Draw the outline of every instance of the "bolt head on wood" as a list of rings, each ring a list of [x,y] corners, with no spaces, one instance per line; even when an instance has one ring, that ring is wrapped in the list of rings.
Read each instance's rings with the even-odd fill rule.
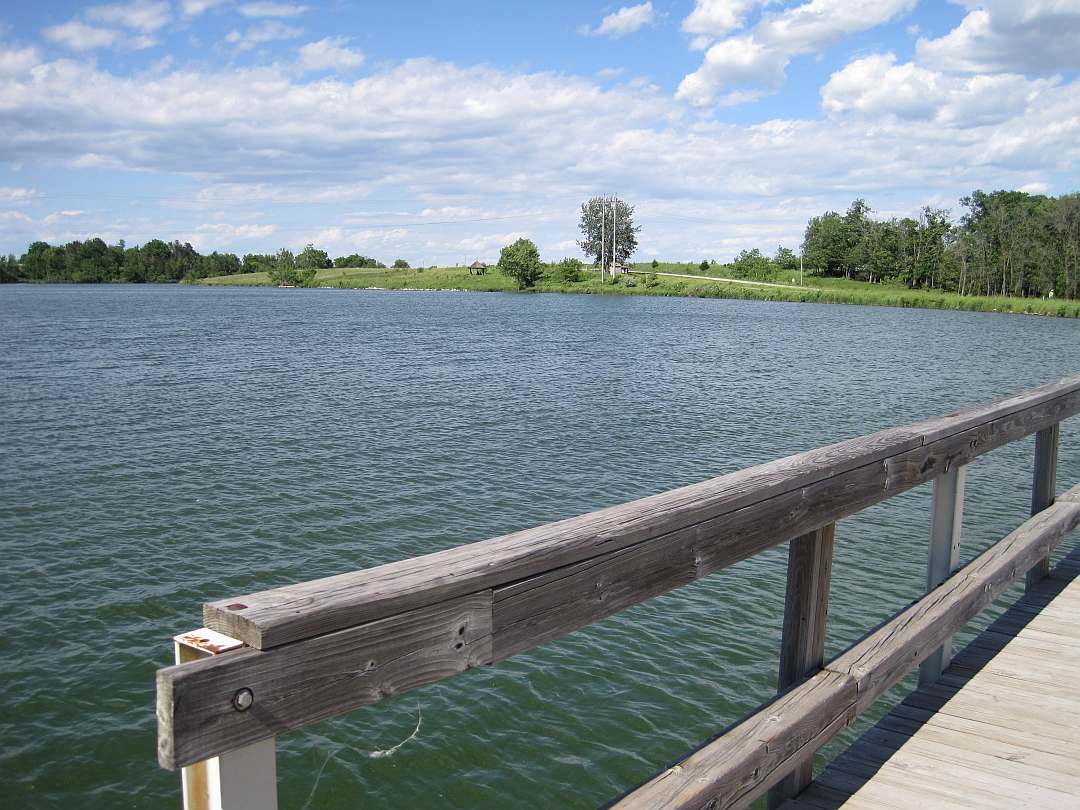
[[[235,693],[233,700],[233,705],[236,710],[243,712],[250,708],[254,702],[254,696],[252,690],[246,688],[242,688]]]

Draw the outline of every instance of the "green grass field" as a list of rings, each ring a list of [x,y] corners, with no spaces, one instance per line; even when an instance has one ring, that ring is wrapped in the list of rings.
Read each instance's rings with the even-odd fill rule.
[[[801,290],[727,283],[717,280],[684,279],[635,274],[601,285],[598,273],[586,270],[582,282],[568,283],[547,273],[530,292],[624,295],[650,295],[842,304],[1020,313],[1080,318],[1080,301],[1000,297],[966,296],[936,291],[911,290],[901,285],[877,284],[842,279],[806,276]],[[493,292],[515,292],[516,283],[492,268],[484,275],[473,275],[463,266],[406,270],[334,268],[318,271],[315,287],[343,289],[374,288],[393,290],[459,290]],[[264,272],[203,279],[200,283],[209,286],[267,286],[271,283]],[[719,266],[702,273],[696,264],[661,263],[654,271],[719,276],[726,268]],[[798,285],[798,273],[780,272],[768,282]],[[649,264],[633,266],[644,273],[654,272]]]

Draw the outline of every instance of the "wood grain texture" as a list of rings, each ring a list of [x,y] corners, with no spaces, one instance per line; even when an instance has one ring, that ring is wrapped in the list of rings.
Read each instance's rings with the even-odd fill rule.
[[[850,675],[858,685],[858,711],[863,712],[882,694],[898,682],[952,634],[990,604],[989,594],[979,585],[960,575],[951,578],[826,665],[826,669]]]
[[[792,540],[789,545],[786,591],[778,677],[778,691],[783,691],[819,671],[823,663],[835,530],[836,524],[828,525]],[[804,789],[812,780],[813,760],[811,756],[785,776],[768,792],[767,807],[775,808]]]
[[[1035,562],[1059,544],[1066,535],[1080,525],[1080,504],[1061,502],[1034,516],[925,596],[827,664],[827,669],[851,675],[859,685],[859,711],[863,710],[898,681],[1002,593]]]
[[[1000,401],[908,427],[896,428],[817,449],[701,483],[547,525],[379,567],[208,603],[204,609],[205,625],[264,649],[490,588],[500,588],[648,541],[670,541],[680,533],[701,537],[722,531],[722,518],[771,500],[765,510],[781,510],[792,504],[809,514],[809,504],[797,505],[799,497],[859,469],[883,468],[883,486],[873,498],[855,491],[849,503],[822,512],[815,526],[812,520],[787,520],[796,531],[774,538],[779,543],[937,476],[941,471],[1080,411],[1080,377],[1074,377]],[[731,556],[729,547],[713,543],[725,565]],[[707,549],[701,551],[706,568],[710,568]]]
[[[1041,430],[1036,434],[1036,439],[1031,506],[1031,513],[1035,514],[1053,503],[1056,489],[1056,474],[1058,462],[1060,423],[1056,423]],[[1029,570],[1026,581],[1026,588],[1030,590],[1048,575],[1050,568],[1049,558],[1042,558]]]
[[[671,808],[708,808],[712,810],[745,806],[760,797],[793,767],[803,762],[855,717],[856,684],[849,676],[823,671],[789,691],[718,738],[706,744],[642,786],[617,800],[610,806],[622,810],[667,810]]]
[[[666,591],[715,572],[801,534],[812,531],[935,478],[991,450],[1039,430],[1048,421],[1080,407],[1080,392],[1041,403],[1028,411],[1010,414],[968,430],[961,430],[929,444],[824,479],[680,530],[643,541],[635,546],[495,588],[495,658],[496,662],[564,635]]]
[[[1075,721],[1080,701],[1074,682],[1080,655],[1080,636],[1063,635],[1050,644],[1061,621],[1080,613],[1080,550],[1075,549],[1052,573],[1053,579],[1038,584],[960,653],[937,684],[915,690],[841,755],[803,793],[783,807],[787,810],[879,807],[894,810],[910,807],[956,808],[1073,807],[1080,792],[1080,732]]]
[[[197,762],[298,726],[331,717],[491,661],[491,592],[487,591],[265,652],[248,648],[157,671],[158,754],[161,766],[171,769]],[[234,697],[240,689],[251,689],[255,703],[244,712],[233,708]]]

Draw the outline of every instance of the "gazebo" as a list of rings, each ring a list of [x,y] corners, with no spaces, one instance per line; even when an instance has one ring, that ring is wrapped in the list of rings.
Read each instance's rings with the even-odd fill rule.
[[[482,262],[477,259],[469,266],[469,274],[484,275],[488,266],[487,264]]]

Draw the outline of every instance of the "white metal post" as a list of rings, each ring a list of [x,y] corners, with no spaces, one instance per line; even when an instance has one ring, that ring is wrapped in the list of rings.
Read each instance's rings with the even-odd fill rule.
[[[1060,423],[1057,423],[1036,433],[1035,459],[1032,491],[1031,514],[1036,514],[1054,503],[1056,492],[1056,471],[1059,445]],[[1027,573],[1025,590],[1029,590],[1046,577],[1049,573],[1049,558],[1043,558]]]
[[[614,282],[615,274],[614,268],[617,262],[617,239],[616,235],[617,229],[617,196],[613,196],[613,217],[612,240],[612,277]]]
[[[276,776],[276,738],[270,738],[184,768],[181,775],[184,810],[277,810]],[[243,646],[243,642],[208,629],[202,629],[173,637],[176,664],[181,664],[234,650]]]
[[[603,285],[605,276],[606,242],[606,198],[601,200],[601,285]]]
[[[927,588],[928,592],[939,586],[959,568],[959,550],[961,537],[965,476],[965,467],[959,464],[935,479],[934,488],[931,536],[928,561]],[[938,680],[951,659],[951,638],[949,638],[920,665],[919,686],[931,684]]]

